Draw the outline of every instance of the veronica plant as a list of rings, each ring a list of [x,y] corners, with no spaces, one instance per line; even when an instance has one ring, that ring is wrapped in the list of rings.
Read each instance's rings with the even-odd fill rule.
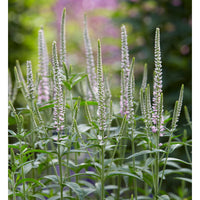
[[[147,63],[144,67],[143,78],[139,94],[137,92],[137,82],[134,73],[136,63],[134,58],[129,66],[129,57],[126,28],[122,24],[121,31],[121,82],[120,113],[116,113],[111,94],[109,77],[103,71],[102,61],[101,42],[97,41],[97,70],[95,66],[91,43],[88,30],[86,16],[84,22],[84,38],[87,64],[85,72],[74,73],[72,66],[69,66],[66,53],[65,26],[66,9],[64,9],[61,20],[60,39],[60,50],[58,55],[56,42],[52,42],[52,58],[50,63],[42,27],[39,31],[38,47],[39,53],[39,74],[40,78],[37,94],[37,78],[34,82],[31,61],[26,61],[27,76],[25,79],[18,61],[14,69],[16,86],[9,87],[9,107],[10,111],[9,122],[17,127],[9,131],[9,137],[14,138],[9,145],[9,198],[14,200],[27,199],[47,199],[52,200],[61,199],[71,199],[75,200],[94,199],[108,200],[121,199],[139,199],[143,200],[156,199],[170,199],[191,198],[183,191],[179,197],[175,194],[176,190],[170,192],[163,186],[168,174],[178,174],[177,181],[183,183],[181,187],[185,189],[186,182],[190,185],[191,167],[191,161],[189,149],[192,140],[188,140],[186,129],[183,136],[176,135],[177,127],[181,112],[184,92],[184,86],[182,85],[178,99],[175,104],[172,119],[169,112],[164,111],[164,103],[162,84],[162,71],[160,41],[160,29],[156,28],[155,41],[155,67],[153,79],[153,95],[151,100],[150,85],[147,80]],[[15,108],[13,104],[18,87],[21,91],[26,103],[22,108]],[[170,153],[184,146],[188,162],[178,158],[170,158]],[[187,122],[191,126],[190,118],[186,106],[185,111]],[[88,78],[87,82],[87,96],[84,91],[84,78]],[[49,87],[53,82],[53,97]],[[141,110],[137,111],[139,103]],[[52,74],[49,73],[52,65]]]
[[[100,141],[102,147],[101,150],[101,163],[102,167],[101,174],[101,199],[104,200],[104,195],[105,197],[104,190],[104,162],[105,144],[104,133],[106,129],[106,117],[105,98],[105,92],[104,88],[103,71],[102,62],[101,49],[101,45],[100,40],[98,40],[97,59],[97,76],[98,100],[98,113],[99,131],[101,140]]]

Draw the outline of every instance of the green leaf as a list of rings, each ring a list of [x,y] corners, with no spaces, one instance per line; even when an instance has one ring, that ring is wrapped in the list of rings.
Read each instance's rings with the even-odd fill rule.
[[[42,178],[44,178],[48,179],[55,183],[59,183],[59,181],[56,175],[47,175]]]
[[[152,198],[150,197],[144,196],[140,196],[139,195],[138,200],[152,200]],[[132,199],[131,200],[134,198],[132,196]]]
[[[48,108],[53,108],[54,106],[53,102],[52,104],[50,104],[39,107],[39,111],[44,110]]]
[[[80,124],[79,126],[78,124],[78,129],[80,133],[83,132],[85,132],[89,130],[90,128],[91,130],[91,127],[86,125],[87,124]]]
[[[33,168],[33,164],[32,163],[28,163],[28,164],[24,166],[24,174],[26,174]]]
[[[8,148],[11,148],[20,149],[20,147],[16,145],[12,144],[10,144],[9,143]]]
[[[187,162],[180,159],[170,157],[166,160],[169,161],[174,161],[178,162],[189,165],[193,165],[192,164]],[[160,161],[165,161],[166,158],[164,158]]]
[[[31,197],[35,197],[40,199],[41,200],[45,200],[44,196],[40,194],[36,194],[38,193],[31,195]]]
[[[72,88],[71,83],[67,82],[68,81],[63,81],[64,84],[68,90],[71,90]]]
[[[169,196],[167,195],[163,195],[157,198],[160,200],[170,200]]]
[[[38,181],[32,178],[23,178],[25,179],[20,179],[15,185],[15,187],[20,184],[24,182],[32,182],[43,187],[45,187],[45,185]]]
[[[173,144],[175,145],[171,145],[170,148],[169,153],[171,153],[176,149],[182,146],[181,144]]]
[[[192,179],[183,177],[175,177],[175,179],[183,180],[187,182],[192,183]]]
[[[38,153],[42,153],[51,154],[54,153],[52,151],[48,151],[37,149],[31,149],[33,150],[29,150],[24,153],[24,155],[27,154],[32,153],[36,153],[34,152]]]
[[[157,149],[152,151],[150,150],[144,150],[137,153],[133,154],[130,156],[125,159],[130,159],[130,158],[139,156],[147,154],[149,154],[157,152],[164,152],[166,151],[159,149]]]
[[[80,76],[74,80],[73,80],[72,84],[72,88],[74,86],[88,75],[85,74],[81,76]]]
[[[78,196],[79,200],[83,200],[83,199],[85,195],[84,196],[84,191],[78,184],[71,182],[65,182],[64,185],[72,189],[74,193]]]
[[[100,179],[100,176],[99,175],[92,171],[87,171],[84,173],[77,173],[73,175],[69,176],[71,177],[80,176],[80,175],[84,175],[89,176],[87,175],[92,176],[96,178]]]
[[[86,104],[87,102],[87,105],[97,105],[99,104],[95,101],[81,101],[80,105],[82,106]]]
[[[61,197],[59,196],[54,196],[50,198],[47,199],[50,200],[60,200]],[[73,199],[75,198],[67,195],[63,195],[64,198],[75,200]]]
[[[164,172],[164,175],[167,175],[175,173],[177,174],[178,173],[183,173],[192,174],[192,170],[187,168],[183,168],[179,169],[166,169]],[[163,171],[160,171],[159,173],[160,177],[161,175],[163,172]]]
[[[106,178],[113,176],[119,175],[123,176],[127,176],[137,178],[137,179],[142,180],[140,177],[134,174],[128,173],[130,172],[118,171],[113,171],[109,172],[106,176]]]
[[[107,190],[111,190],[118,189],[118,186],[114,185],[108,185],[104,187],[106,191]]]

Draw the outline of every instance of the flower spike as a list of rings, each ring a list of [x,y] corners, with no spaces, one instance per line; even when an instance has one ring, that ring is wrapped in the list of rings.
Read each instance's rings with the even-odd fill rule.
[[[178,101],[177,100],[175,104],[174,111],[172,121],[172,126],[171,130],[174,131],[176,129],[177,123],[178,122],[181,110],[183,98],[184,89],[184,85],[182,85],[181,88]]]
[[[32,66],[31,61],[27,61],[27,83],[28,95],[28,99],[30,100],[34,100],[35,96],[34,94],[35,88],[33,80]]]
[[[49,61],[47,49],[44,36],[44,32],[42,28],[39,31],[38,43],[39,49],[38,47],[39,55],[39,74],[41,78],[38,89],[38,101],[39,103],[46,102],[49,100],[49,80],[48,75],[49,77],[48,69]]]
[[[126,29],[124,25],[122,25],[121,30],[121,71],[122,69],[121,76],[121,97],[120,99],[121,111],[120,111],[122,115],[126,114],[128,105],[128,90],[127,92],[128,84],[128,80],[130,71],[129,60],[128,44],[127,39],[127,34]]]
[[[52,58],[53,66],[54,84],[54,99],[55,103],[54,110],[53,116],[54,114],[54,122],[55,128],[59,131],[63,130],[64,126],[64,105],[63,100],[62,87],[61,74],[60,70],[59,65],[57,54],[57,49],[55,40],[52,45],[52,54],[53,60]]]
[[[152,127],[152,132],[156,133],[157,132],[163,131],[163,121],[161,101],[162,85],[162,68],[161,59],[160,40],[160,29],[158,28],[156,28],[155,41],[155,66],[154,77],[153,94],[152,117],[153,126]]]
[[[63,65],[64,62],[67,66],[67,62],[66,47],[65,32],[65,22],[66,12],[66,8],[64,8],[63,11],[61,20],[60,35],[60,66],[64,66]],[[62,67],[61,68],[62,70]]]
[[[98,42],[97,59],[97,77],[98,99],[98,109],[97,114],[98,112],[99,129],[101,131],[105,131],[106,125],[106,115],[105,98],[104,84],[103,75],[102,59],[101,52],[101,44],[99,39]]]
[[[84,19],[84,35],[85,51],[86,55],[87,69],[86,69],[88,76],[90,84],[91,85],[94,92],[95,94],[97,91],[97,87],[96,76],[95,67],[94,58],[93,54],[92,47],[89,35],[87,24],[87,19],[85,14]],[[90,100],[94,97],[93,96],[89,89],[88,91],[88,95]]]

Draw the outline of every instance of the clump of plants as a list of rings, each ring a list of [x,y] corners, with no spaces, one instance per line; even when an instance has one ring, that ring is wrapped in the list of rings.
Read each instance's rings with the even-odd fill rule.
[[[191,195],[187,189],[187,184],[191,184],[191,157],[188,149],[191,145],[191,140],[187,140],[187,131],[178,135],[174,134],[177,130],[177,126],[182,108],[184,85],[180,86],[180,93],[177,97],[172,115],[163,108],[164,96],[162,86],[162,69],[160,43],[160,31],[157,27],[155,34],[155,67],[153,75],[153,91],[151,91],[147,79],[147,65],[145,64],[142,84],[139,93],[135,87],[136,81],[134,76],[135,58],[129,64],[129,55],[126,28],[123,24],[121,30],[121,84],[121,95],[119,101],[120,110],[118,114],[113,107],[109,81],[104,72],[102,63],[101,42],[97,41],[97,59],[95,63],[87,25],[86,15],[84,22],[84,38],[86,57],[86,72],[75,73],[67,58],[65,38],[65,19],[66,12],[64,8],[61,23],[59,53],[55,40],[52,44],[51,54],[47,51],[43,27],[38,32],[38,56],[39,70],[35,81],[33,77],[31,61],[27,61],[27,78],[23,76],[18,60],[14,69],[15,77],[15,83],[13,87],[9,86],[9,110],[10,118],[14,118],[17,128],[9,131],[9,137],[13,139],[9,147],[9,199],[17,200],[38,199],[60,200],[67,199],[97,199],[106,200],[127,199],[144,200],[153,199],[157,200],[178,199],[191,199]],[[26,102],[25,107],[19,108],[13,106],[19,88]],[[167,181],[170,174],[180,187],[167,193]],[[171,156],[172,152],[181,147],[185,149],[186,160]],[[185,105],[185,112],[189,127],[191,127],[191,121]]]

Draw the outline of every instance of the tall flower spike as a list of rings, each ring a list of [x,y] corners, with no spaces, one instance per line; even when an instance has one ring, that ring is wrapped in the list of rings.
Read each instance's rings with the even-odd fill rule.
[[[49,80],[48,75],[49,77],[48,69],[49,61],[47,49],[45,41],[43,28],[42,27],[39,31],[38,40],[38,48],[39,66],[39,75],[41,79],[39,84],[38,91],[38,101],[39,103],[46,102],[49,100],[50,90],[49,85]]]
[[[63,11],[61,20],[60,35],[60,66],[63,66],[63,62],[64,63],[68,66],[67,60],[66,49],[65,31],[65,22],[66,12],[66,8],[64,8]],[[62,70],[62,67],[61,68]]]
[[[161,59],[160,40],[160,29],[158,28],[156,28],[155,39],[155,67],[154,76],[153,95],[152,118],[153,125],[152,128],[152,132],[156,133],[157,132],[161,132],[163,131],[163,116],[160,116],[160,113],[162,113],[160,104],[161,104],[162,83],[162,68]],[[159,126],[160,123],[160,128]],[[160,119],[161,117],[162,119]]]
[[[95,67],[94,58],[93,54],[92,47],[89,35],[87,24],[87,19],[85,14],[84,19],[84,38],[85,50],[86,56],[87,68],[86,70],[88,75],[89,81],[91,85],[94,92],[95,94],[97,91],[97,87],[96,76]],[[91,100],[93,96],[89,90],[88,91],[88,95],[90,99]]]
[[[134,109],[133,98],[134,100],[133,95],[133,93],[134,89],[132,88],[133,86],[132,82],[135,81],[134,78],[134,68],[135,58],[133,58],[132,61],[129,75],[128,80],[128,86],[127,90],[128,96],[127,101],[128,99],[127,114],[127,118],[129,119],[128,122],[131,121],[133,121],[134,117]]]
[[[145,89],[145,104],[146,118],[146,124],[148,128],[152,125],[151,116],[152,118],[152,112],[151,103],[150,92],[150,88],[149,83]]]
[[[28,89],[23,76],[20,65],[19,61],[17,59],[16,63],[16,67],[14,68],[15,78],[17,82],[18,87],[21,88],[22,93],[25,99],[27,100],[28,98]]]
[[[102,59],[101,52],[101,47],[100,40],[98,40],[97,60],[97,78],[98,98],[98,109],[97,114],[98,112],[99,129],[101,131],[105,131],[106,125],[106,115],[105,98],[104,84],[103,75]]]
[[[178,122],[181,110],[183,98],[184,89],[184,85],[182,85],[180,92],[179,98],[178,101],[177,100],[175,104],[174,111],[172,121],[172,126],[171,130],[174,131],[176,129],[177,123]]]
[[[63,130],[64,126],[64,111],[63,98],[62,87],[61,74],[60,70],[59,65],[57,54],[57,49],[55,40],[52,45],[52,57],[53,67],[54,85],[54,109],[53,116],[55,128],[59,131]]]
[[[33,100],[35,97],[34,93],[35,89],[34,83],[33,81],[32,66],[31,61],[27,61],[27,84],[28,94],[28,98],[29,100]]]
[[[121,99],[120,97],[121,113],[122,115],[126,114],[128,105],[128,90],[127,92],[128,84],[128,79],[130,71],[129,60],[128,44],[127,40],[127,36],[126,29],[124,25],[122,25],[121,30],[121,67],[122,73],[120,74],[124,75],[121,77]]]
[[[143,90],[144,92],[147,84],[147,71],[148,73],[147,69],[147,65],[145,62],[143,74],[143,78],[142,82],[141,87]]]

